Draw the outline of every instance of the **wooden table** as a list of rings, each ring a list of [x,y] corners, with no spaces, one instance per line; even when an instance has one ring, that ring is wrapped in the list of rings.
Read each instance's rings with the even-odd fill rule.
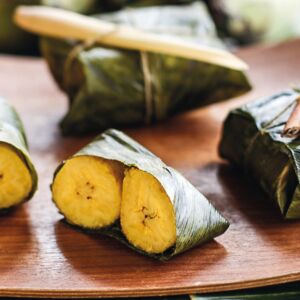
[[[300,222],[284,222],[275,208],[268,204],[265,198],[257,188],[248,184],[244,178],[218,157],[217,148],[222,121],[230,108],[249,100],[276,92],[298,82],[300,78],[300,40],[273,47],[245,49],[237,53],[250,64],[249,74],[254,86],[253,91],[237,99],[179,116],[153,127],[125,130],[169,164],[184,173],[213,203],[231,221],[231,227],[224,235],[213,241],[177,257],[166,263],[161,263],[137,254],[110,238],[90,236],[75,231],[59,222],[61,218],[51,201],[49,186],[56,165],[87,143],[92,137],[78,139],[61,137],[57,125],[67,108],[66,96],[59,92],[52,80],[43,61],[39,59],[4,56],[0,57],[0,95],[10,99],[22,116],[28,136],[31,152],[40,177],[39,190],[33,199],[10,215],[0,218],[0,296],[60,297],[129,296],[182,294],[246,288],[281,283],[300,279]]]

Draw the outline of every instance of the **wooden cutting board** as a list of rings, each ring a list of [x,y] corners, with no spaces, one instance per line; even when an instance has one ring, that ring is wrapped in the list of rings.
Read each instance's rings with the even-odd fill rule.
[[[209,243],[163,263],[141,256],[112,239],[100,236],[91,236],[77,232],[60,222],[61,217],[52,203],[49,188],[53,172],[58,163],[85,145],[92,137],[78,139],[61,137],[57,125],[67,108],[66,98],[58,90],[52,80],[43,61],[38,59],[2,56],[0,60],[0,95],[10,99],[22,116],[27,132],[33,158],[39,173],[39,190],[32,200],[9,215],[0,217],[0,296],[57,297],[88,297],[162,295],[196,293],[245,288],[281,283],[300,279],[300,222],[283,221],[275,208],[269,205],[257,187],[247,183],[242,176],[218,158],[217,147],[222,121],[229,109],[245,101],[270,94],[299,81],[300,77],[300,40],[269,48],[256,48],[240,51],[239,55],[247,61],[251,68],[249,74],[255,87],[252,92],[241,98],[183,115],[153,127],[125,130],[130,135],[146,146],[169,164],[184,173],[214,204],[231,222],[230,228],[224,235]]]

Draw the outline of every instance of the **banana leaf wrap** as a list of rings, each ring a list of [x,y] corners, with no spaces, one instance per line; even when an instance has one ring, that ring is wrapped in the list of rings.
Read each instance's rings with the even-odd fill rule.
[[[21,158],[29,171],[32,179],[32,187],[30,192],[24,200],[23,198],[23,202],[30,199],[36,191],[37,187],[38,179],[36,171],[29,154],[28,149],[27,141],[23,125],[19,116],[15,110],[5,99],[0,97],[0,142],[8,145],[12,147],[15,151]]]
[[[61,123],[62,133],[68,135],[77,135],[95,132],[112,127],[116,127],[154,123],[170,116],[239,95],[249,90],[250,86],[246,76],[243,72],[211,64],[172,56],[111,48],[104,47],[99,44],[83,45],[73,41],[65,41],[46,38],[41,39],[41,50],[58,85],[69,97],[69,110]],[[222,48],[223,44],[217,37],[214,25],[201,2],[188,5],[130,9],[115,13],[98,15],[101,18],[119,24],[129,24],[146,31],[164,35],[170,35],[209,46]]]
[[[173,256],[205,242],[225,232],[229,226],[229,224],[201,193],[186,179],[178,172],[174,169],[166,165],[156,156],[141,145],[123,133],[117,130],[111,129],[106,131],[85,147],[73,156],[93,156],[120,162],[128,167],[135,167],[152,175],[159,181],[172,203],[175,214],[176,224],[176,244],[162,254],[149,254],[135,247],[129,243],[122,232],[119,221],[103,230],[97,231],[117,239],[129,247],[143,254],[162,260],[166,260]],[[64,161],[57,169],[55,173],[54,178],[64,164]],[[81,228],[88,232],[94,232],[88,229]]]
[[[299,95],[295,90],[288,90],[275,95],[247,104],[230,112],[225,122],[224,126],[222,139],[220,145],[220,153],[222,157],[229,160],[243,169],[245,173],[255,180],[272,201],[278,206],[282,215],[287,219],[296,219],[300,218],[300,140],[283,137],[281,135],[283,128],[296,104],[296,99]]]

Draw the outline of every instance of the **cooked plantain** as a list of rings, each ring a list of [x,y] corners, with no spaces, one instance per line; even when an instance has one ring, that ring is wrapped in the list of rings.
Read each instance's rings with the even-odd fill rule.
[[[72,158],[66,162],[58,173],[52,186],[53,196],[58,207],[64,214],[67,220],[72,224],[92,229],[97,229],[105,227],[112,224],[119,218],[123,175],[124,171],[124,167],[120,163],[91,156],[79,156]]]
[[[0,143],[0,209],[8,208],[16,205],[23,201],[23,199],[28,197],[32,189],[33,182],[29,171],[21,157],[16,153],[15,149],[8,145],[4,143]]]
[[[130,243],[148,253],[162,253],[176,243],[176,220],[173,205],[165,191],[157,179],[148,173],[132,167],[126,174],[123,184],[123,194],[121,208],[121,226],[123,232]]]
[[[55,173],[52,187],[53,199],[60,211],[64,215],[67,222],[84,229],[97,229],[104,234],[114,237],[135,250],[142,253],[162,260],[166,260],[175,255],[207,241],[223,233],[228,228],[229,224],[215,209],[202,194],[183,177],[180,173],[164,164],[159,158],[120,131],[110,129],[106,131],[61,165]]]
[[[0,210],[4,210],[15,206],[31,198],[36,190],[37,186],[37,174],[29,156],[26,138],[22,123],[17,113],[11,105],[4,99],[0,97]]]

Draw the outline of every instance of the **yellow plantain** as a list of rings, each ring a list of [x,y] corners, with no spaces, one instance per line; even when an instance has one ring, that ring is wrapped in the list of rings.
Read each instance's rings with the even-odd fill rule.
[[[30,193],[32,189],[32,178],[30,172],[25,163],[15,149],[9,145],[4,143],[0,143],[0,209],[8,208],[16,205],[22,202]]]
[[[95,229],[102,228],[111,225],[119,218],[120,210],[122,184],[124,169],[121,163],[92,156],[79,156],[68,159],[55,178],[52,188],[54,200],[59,209],[70,223],[86,228]]]
[[[123,190],[121,208],[121,218],[120,218],[122,230],[126,237],[130,243],[148,253],[162,253],[176,243],[176,225],[174,209],[172,204],[164,189],[155,177],[148,173],[131,167],[126,173],[123,184]]]

